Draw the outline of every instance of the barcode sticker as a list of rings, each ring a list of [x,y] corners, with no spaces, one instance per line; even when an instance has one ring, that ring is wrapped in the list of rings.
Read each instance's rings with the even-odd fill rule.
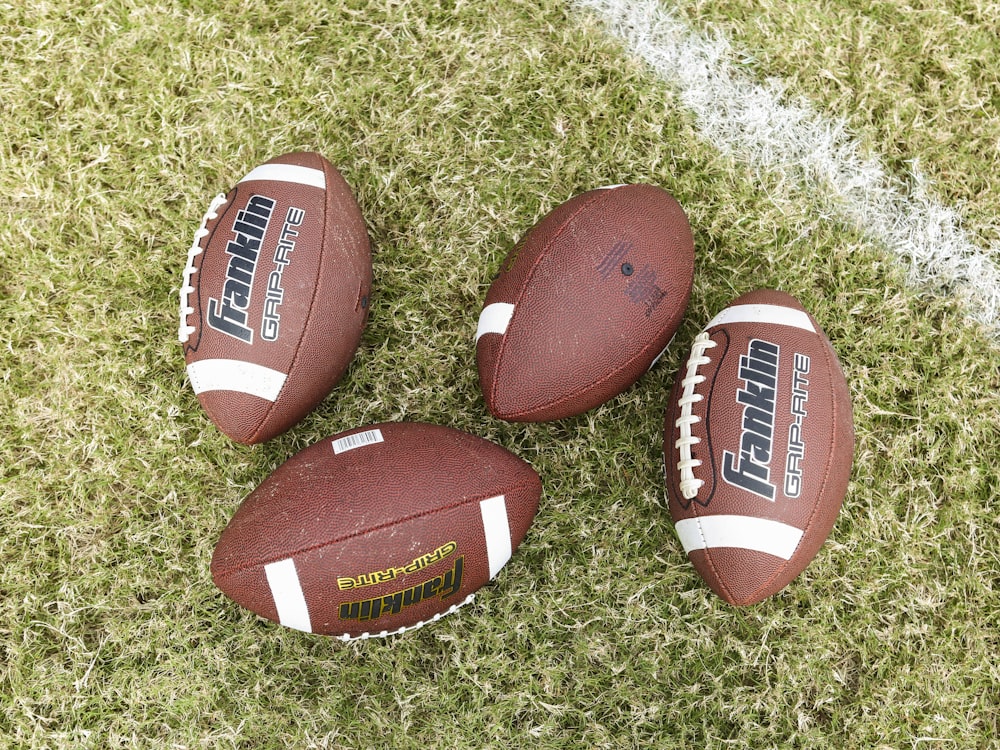
[[[375,444],[384,442],[382,434],[379,429],[375,429],[349,435],[333,441],[332,445],[335,454],[340,454],[355,449]]]

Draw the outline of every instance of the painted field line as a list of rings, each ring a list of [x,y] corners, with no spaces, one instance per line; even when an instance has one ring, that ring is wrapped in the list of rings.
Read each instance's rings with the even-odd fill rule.
[[[844,122],[826,118],[805,103],[787,103],[781,82],[760,83],[733,65],[734,53],[727,40],[718,35],[710,38],[695,31],[654,0],[570,0],[570,5],[595,12],[612,35],[621,39],[631,53],[642,59],[678,93],[684,106],[694,113],[702,136],[716,148],[761,170],[780,176],[791,189],[821,196],[834,216],[888,249],[907,265],[911,282],[940,293],[953,294],[964,303],[968,316],[986,326],[1000,338],[1000,273],[988,254],[970,240],[956,211],[933,200],[915,162],[908,183],[891,176],[876,157],[867,156]]]

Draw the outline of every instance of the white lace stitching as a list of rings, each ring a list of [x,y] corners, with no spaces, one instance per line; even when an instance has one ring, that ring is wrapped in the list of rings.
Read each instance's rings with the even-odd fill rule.
[[[693,470],[702,464],[701,460],[692,458],[691,447],[701,442],[700,438],[693,436],[691,430],[692,425],[701,421],[700,417],[692,414],[692,405],[703,400],[704,396],[695,392],[695,387],[706,380],[706,376],[697,374],[698,368],[710,363],[710,358],[705,355],[706,350],[713,348],[717,345],[715,341],[711,340],[707,332],[702,332],[695,339],[687,365],[686,375],[681,382],[683,390],[679,402],[681,412],[674,425],[680,429],[680,435],[674,444],[679,453],[678,469],[680,473],[680,491],[684,498],[690,500],[695,498],[704,481],[695,478]]]
[[[201,240],[209,234],[207,227],[208,222],[218,218],[217,210],[227,202],[224,194],[218,194],[212,201],[205,215],[199,228],[195,233],[193,242],[189,250],[187,261],[180,290],[180,325],[178,333],[180,343],[186,343],[191,335],[196,330],[195,326],[188,325],[187,317],[195,312],[190,303],[189,297],[195,290],[192,284],[191,278],[196,271],[195,260],[204,250],[200,245]]]

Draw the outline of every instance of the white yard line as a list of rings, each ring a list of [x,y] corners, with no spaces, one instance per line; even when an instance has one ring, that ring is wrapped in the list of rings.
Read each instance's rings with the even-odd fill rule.
[[[804,103],[787,103],[780,81],[760,83],[736,66],[734,50],[721,35],[709,37],[694,30],[654,0],[570,0],[571,5],[595,12],[609,32],[623,41],[630,52],[645,60],[662,79],[677,91],[683,104],[693,112],[703,137],[720,150],[756,168],[780,175],[791,189],[824,197],[832,214],[897,255],[908,267],[911,280],[918,285],[950,293],[961,299],[969,317],[985,325],[1000,338],[1000,273],[987,252],[975,245],[961,226],[960,214],[930,197],[915,162],[908,183],[891,176],[877,157],[867,155],[842,121],[831,120]]]

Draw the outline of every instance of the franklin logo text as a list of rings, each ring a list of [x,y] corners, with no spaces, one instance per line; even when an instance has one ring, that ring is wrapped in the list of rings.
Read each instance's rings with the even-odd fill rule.
[[[339,615],[340,620],[370,621],[380,617],[398,614],[406,608],[436,597],[443,600],[457,593],[462,587],[464,563],[464,555],[455,559],[453,567],[444,573],[414,586],[379,597],[340,604]]]
[[[802,464],[805,452],[805,444],[803,438],[803,426],[807,413],[806,405],[809,394],[808,389],[809,381],[806,376],[810,373],[811,361],[807,355],[796,353],[793,359],[791,414],[793,419],[789,427],[784,484],[784,494],[789,498],[799,498],[802,487]]]
[[[226,252],[229,256],[224,285],[220,299],[212,298],[208,300],[208,325],[214,329],[247,343],[252,343],[254,331],[246,324],[252,288],[260,249],[275,206],[275,200],[264,196],[253,195],[245,207],[237,213],[232,229],[233,238],[227,243]]]
[[[744,381],[744,386],[737,391],[737,402],[743,406],[739,454],[724,450],[722,474],[726,482],[770,501],[774,501],[776,488],[770,481],[770,463],[772,458],[776,403],[776,392],[780,347],[774,343],[755,339],[750,341],[747,354],[740,357],[739,378]]]
[[[299,233],[298,229],[305,220],[305,210],[295,207],[290,207],[285,218],[273,258],[274,267],[269,276],[265,296],[264,312],[261,324],[261,338],[267,341],[277,341],[280,330],[280,319],[279,308],[284,300],[284,291],[282,280],[284,271],[291,261],[291,256],[296,246],[296,239]]]
[[[339,590],[348,590],[385,583],[404,575],[416,573],[433,564],[442,560],[456,552],[457,544],[451,541],[426,554],[419,556],[404,566],[392,567],[386,569],[363,574],[356,577],[338,577],[337,581]]]

